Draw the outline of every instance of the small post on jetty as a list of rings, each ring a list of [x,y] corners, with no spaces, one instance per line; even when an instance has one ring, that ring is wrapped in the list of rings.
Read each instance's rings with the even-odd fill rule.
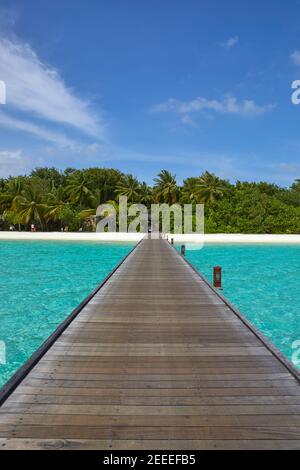
[[[218,266],[215,266],[213,269],[213,284],[215,288],[221,289],[222,287],[222,267]]]
[[[181,245],[181,255],[184,256],[185,256],[185,245]]]

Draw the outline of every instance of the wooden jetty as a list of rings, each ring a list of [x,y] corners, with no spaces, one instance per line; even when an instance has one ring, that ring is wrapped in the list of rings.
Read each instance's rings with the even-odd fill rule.
[[[77,312],[75,316],[39,352],[29,364],[10,382],[0,414],[0,449],[276,449],[300,449],[300,389],[298,372],[267,342],[165,240],[143,240]]]

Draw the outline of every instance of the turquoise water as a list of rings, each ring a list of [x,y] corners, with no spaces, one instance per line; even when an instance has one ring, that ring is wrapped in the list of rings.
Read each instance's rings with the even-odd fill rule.
[[[20,241],[0,241],[0,340],[6,343],[6,364],[1,364],[2,355],[0,347],[0,386],[4,384],[10,377],[53,331],[56,327],[101,281],[132,248],[132,244],[80,242]],[[187,244],[186,258],[211,281],[213,265],[223,266],[223,294],[267,337],[290,359],[300,357],[292,343],[300,339],[300,298],[299,294],[300,246],[248,245],[206,245],[203,249],[191,250]]]
[[[201,249],[190,249],[187,244],[186,257],[195,267],[205,275],[208,280],[212,281],[213,266],[220,265],[223,269],[223,293],[245,316],[251,322],[284,353],[287,358],[292,360],[299,368],[300,330],[300,246],[294,245],[206,245]],[[298,340],[298,344],[293,342]]]
[[[4,384],[10,377],[42,343],[54,330],[57,326],[105,277],[113,268],[132,248],[133,244],[86,242],[18,241],[0,241],[0,341],[5,343],[6,355],[6,364],[2,364],[3,360],[3,346],[0,350],[0,386]]]

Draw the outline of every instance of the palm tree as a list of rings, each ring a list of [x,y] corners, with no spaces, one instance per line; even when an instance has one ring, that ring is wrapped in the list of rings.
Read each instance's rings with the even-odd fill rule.
[[[116,194],[120,196],[126,196],[128,200],[129,203],[132,203],[139,198],[139,184],[138,180],[132,175],[130,174],[124,176],[116,187]]]
[[[154,193],[158,201],[167,203],[167,204],[171,205],[177,201],[178,193],[178,189],[176,181],[176,175],[172,175],[168,170],[162,170],[154,180],[155,183],[154,188]]]
[[[199,202],[211,205],[215,203],[219,199],[223,196],[224,191],[226,188],[220,179],[215,175],[207,171],[201,175],[198,180],[195,187],[195,196],[198,201]]]
[[[18,177],[13,179],[9,180],[6,186],[6,191],[0,193],[0,210],[5,214],[5,218],[9,218],[14,225],[18,224],[20,232],[20,228],[21,230],[20,219],[16,212],[16,208],[17,202],[20,197],[25,186],[23,179]]]
[[[2,193],[0,193],[0,209],[4,210],[9,209],[13,209],[24,188],[24,181],[20,178],[15,178],[10,180],[9,180],[6,186],[6,191]]]
[[[150,206],[153,199],[152,190],[147,184],[146,182],[142,182],[140,185],[139,190],[139,201],[142,205],[143,204],[148,207]]]
[[[183,185],[181,189],[181,195],[180,202],[184,204],[185,203],[195,203],[197,198],[195,192],[199,178],[195,177],[190,177],[183,181]]]
[[[85,219],[92,217],[96,217],[97,206],[98,207],[100,203],[100,192],[99,188],[96,192],[90,194],[88,207],[84,209],[80,212],[80,216]]]
[[[79,172],[74,172],[76,173],[71,174],[66,187],[66,192],[69,196],[71,203],[74,204],[84,205],[88,203],[90,198],[92,194],[92,190],[90,185],[86,177],[83,173]]]
[[[44,202],[41,195],[30,187],[26,187],[24,191],[22,191],[22,195],[17,198],[15,210],[21,222],[27,225],[34,222],[39,224],[43,229],[43,222],[44,216],[47,206]]]
[[[47,201],[47,206],[45,209],[45,218],[47,222],[56,221],[62,221],[64,214],[66,210],[70,209],[70,204],[66,200],[66,195],[64,190],[62,186],[57,187],[59,188],[55,188],[48,194]]]

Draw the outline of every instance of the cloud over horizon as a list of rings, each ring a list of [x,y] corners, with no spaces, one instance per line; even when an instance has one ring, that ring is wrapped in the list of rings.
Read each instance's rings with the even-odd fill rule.
[[[31,163],[27,157],[23,153],[21,149],[15,150],[0,150],[0,177],[16,176],[27,172],[31,165]]]
[[[231,95],[227,95],[223,100],[219,100],[215,99],[211,100],[203,97],[198,97],[192,100],[186,101],[182,101],[177,99],[171,98],[164,102],[154,105],[150,107],[150,112],[157,114],[164,113],[175,113],[184,117],[185,118],[180,120],[184,123],[189,123],[189,116],[193,113],[199,113],[205,111],[209,111],[221,114],[227,114],[238,115],[244,117],[254,117],[262,115],[271,110],[276,106],[274,104],[258,105],[255,101],[246,99],[240,101],[235,97]]]

